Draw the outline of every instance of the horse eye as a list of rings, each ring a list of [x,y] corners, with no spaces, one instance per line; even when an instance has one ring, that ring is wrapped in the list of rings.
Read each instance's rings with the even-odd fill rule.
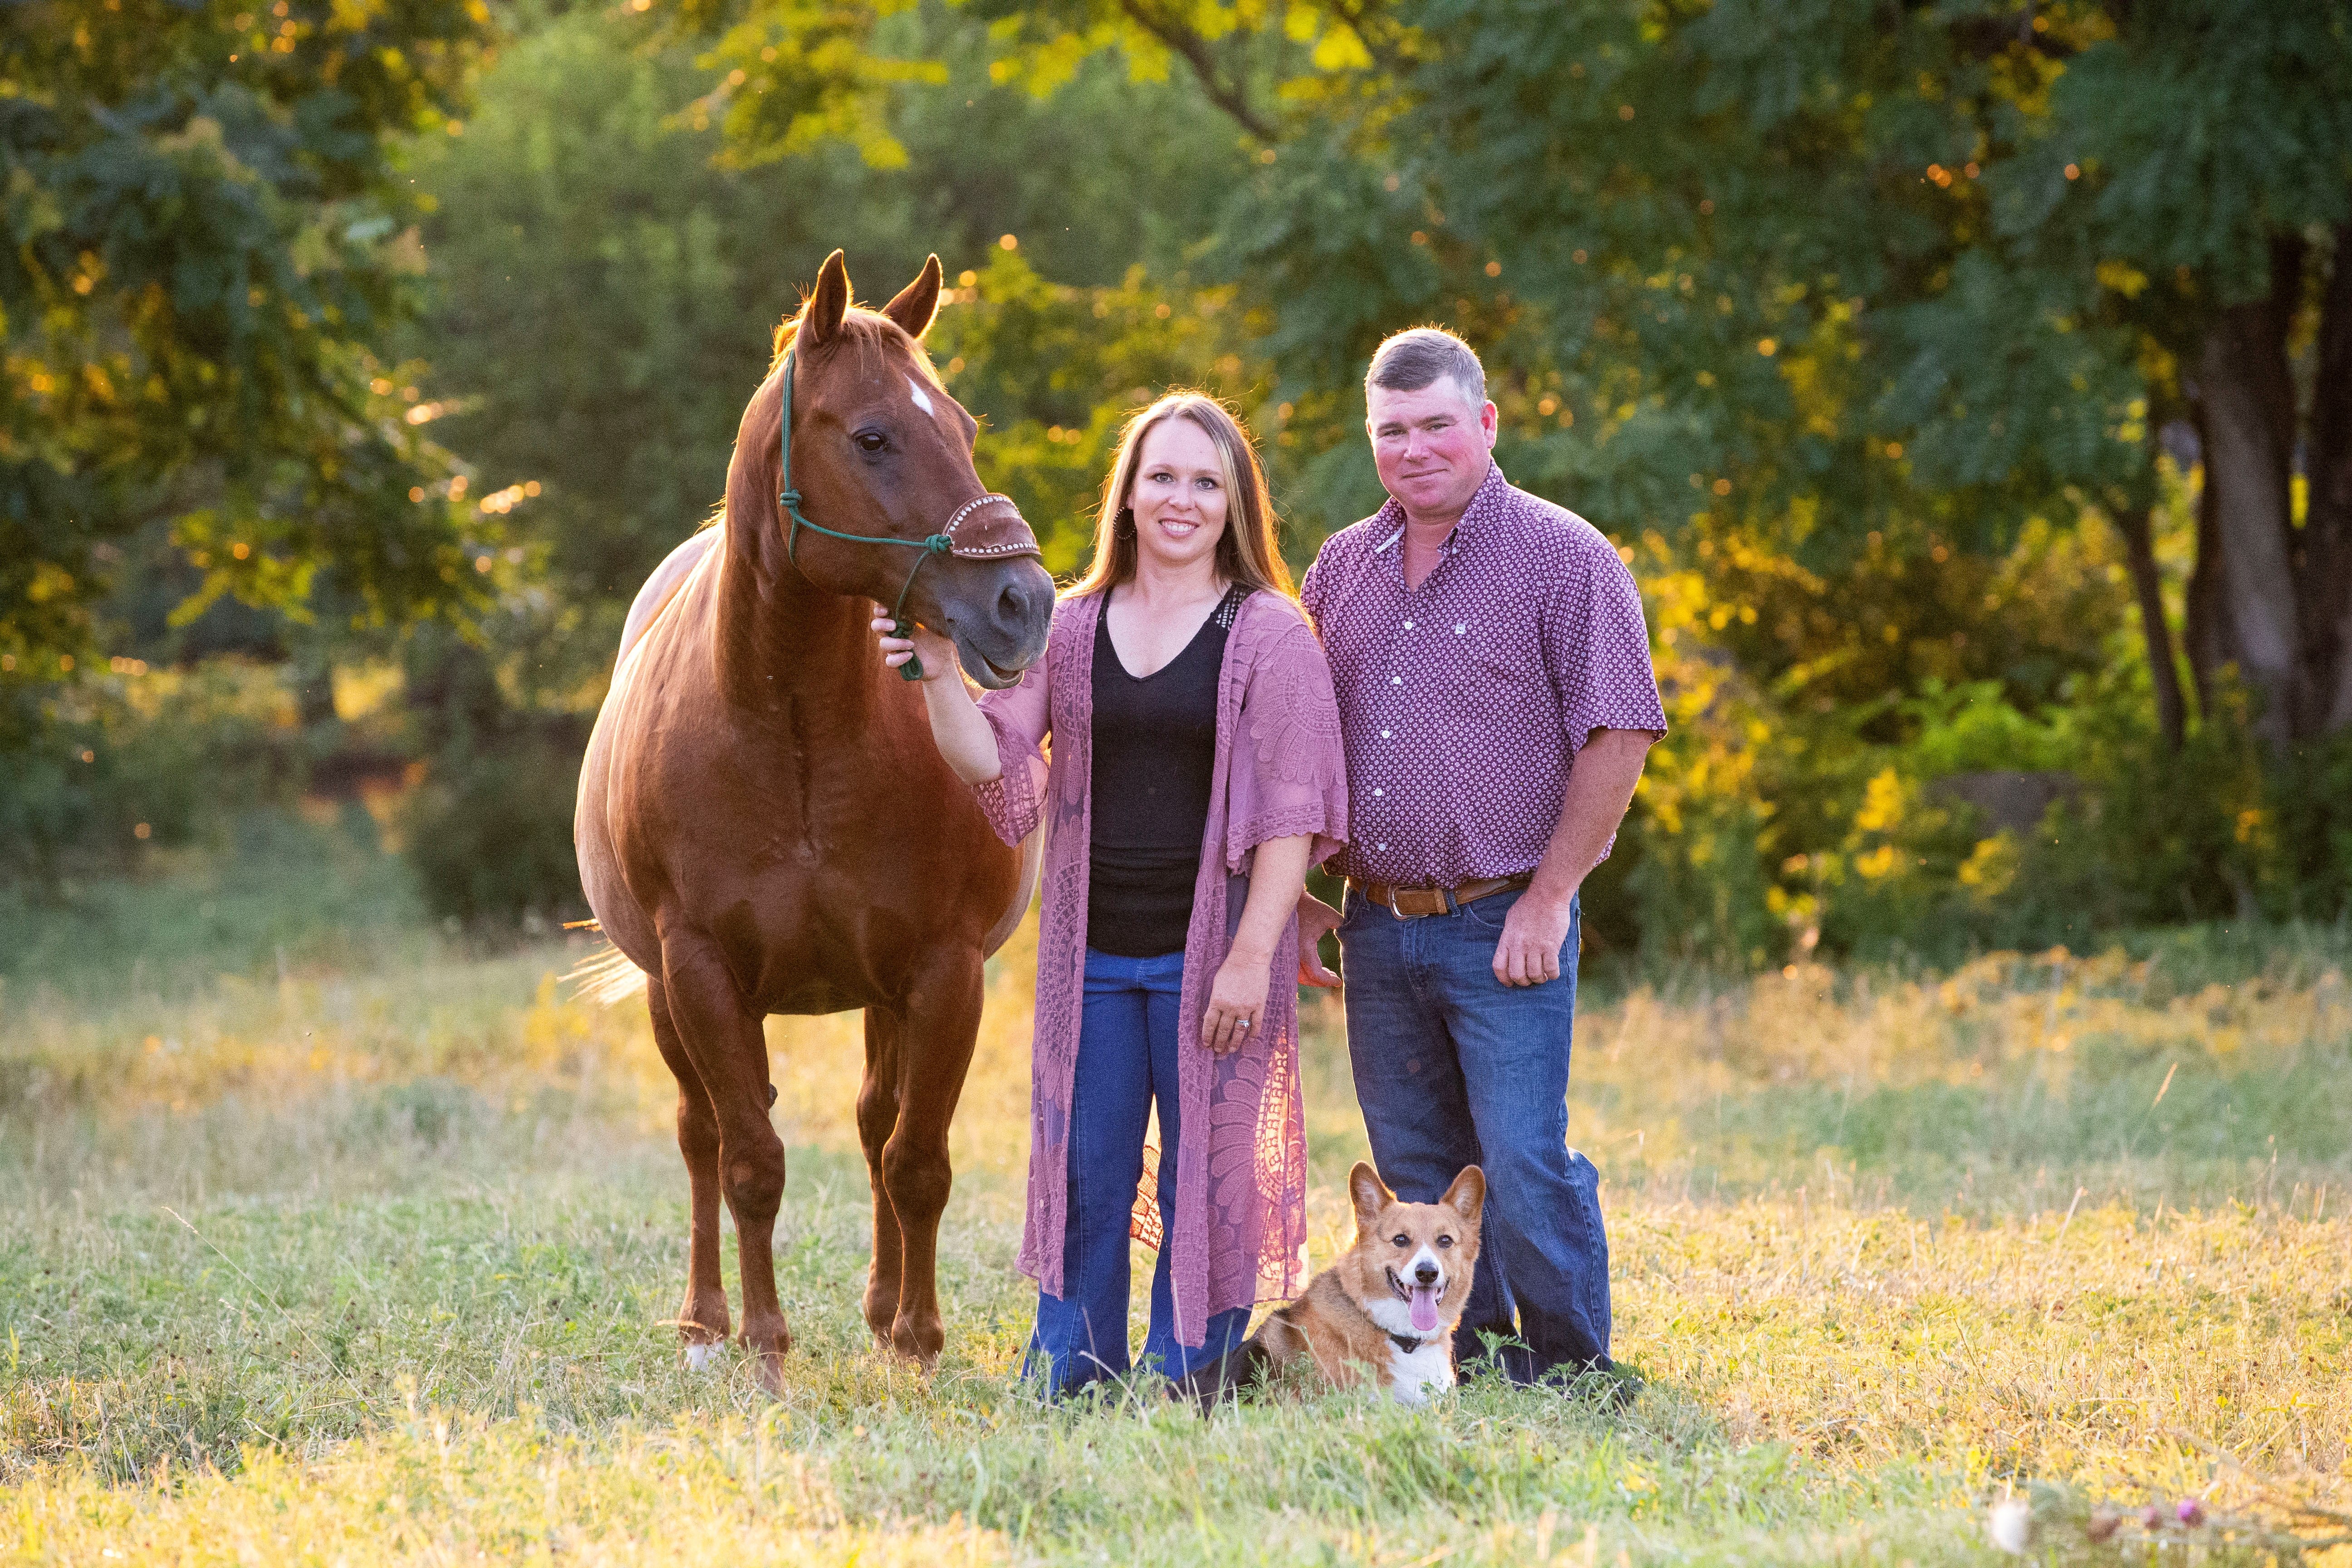
[[[1402,1233],[1392,1237],[1392,1244],[1400,1249],[1410,1246],[1410,1237]]]
[[[870,430],[859,432],[854,438],[861,450],[869,454],[877,453],[886,448],[888,444],[887,437],[879,432]]]

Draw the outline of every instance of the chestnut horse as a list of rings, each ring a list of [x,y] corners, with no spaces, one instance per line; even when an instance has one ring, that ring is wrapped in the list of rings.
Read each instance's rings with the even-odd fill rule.
[[[679,1087],[677,1135],[692,1189],[688,1281],[678,1321],[691,1363],[701,1366],[730,1331],[718,1247],[722,1194],[737,1224],[745,1344],[772,1389],[791,1341],[772,1278],[772,1234],[786,1179],[762,1027],[764,1016],[865,1009],[866,1063],[856,1114],[874,1194],[874,1249],[863,1312],[887,1349],[930,1367],[944,1342],[935,1286],[936,1236],[951,1181],[947,1136],[977,1037],[984,960],[1019,921],[1034,876],[1034,857],[1006,848],[937,751],[918,689],[882,664],[868,625],[876,601],[944,632],[982,685],[1007,687],[1044,651],[1055,590],[1012,501],[987,494],[972,466],[976,422],[940,384],[919,344],[940,295],[938,258],[879,312],[853,307],[843,254],[834,252],[798,316],[776,334],[781,361],[749,402],[730,467],[723,519],[680,546],[640,592],[583,766],[574,831],[583,880],[598,923],[645,985],[656,1040]]]

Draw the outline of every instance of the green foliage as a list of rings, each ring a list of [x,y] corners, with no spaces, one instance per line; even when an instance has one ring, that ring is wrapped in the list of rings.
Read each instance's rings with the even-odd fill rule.
[[[226,659],[192,672],[116,670],[57,688],[47,706],[22,726],[29,738],[9,758],[10,777],[0,792],[0,879],[18,879],[52,890],[68,871],[121,872],[143,865],[154,852],[180,846],[220,844],[235,812],[261,805],[291,806],[303,779],[305,758],[294,739],[288,694],[274,672]]]
[[[0,317],[7,394],[0,405],[0,645],[19,678],[57,675],[58,655],[89,648],[88,607],[109,576],[103,546],[152,519],[165,519],[205,578],[198,603],[224,595],[296,606],[330,593],[363,616],[396,620],[466,604],[472,591],[457,511],[408,500],[440,467],[383,394],[375,353],[408,303],[414,248],[400,237],[414,206],[394,163],[393,137],[458,111],[488,17],[478,0],[381,0],[357,5],[132,0],[97,7],[50,1],[14,7],[0,43]]]
[[[510,926],[519,916],[529,925],[555,919],[584,917],[586,910],[572,840],[572,807],[582,747],[580,736],[566,728],[549,734],[537,727],[518,735],[443,750],[435,760],[431,777],[410,805],[406,818],[407,858],[428,910],[467,924]]]
[[[46,0],[13,6],[0,41],[0,870],[52,880],[75,851],[121,854],[137,819],[168,837],[220,815],[191,799],[208,785],[230,798],[246,786],[246,769],[217,748],[208,700],[193,692],[173,723],[134,723],[97,670],[130,651],[106,596],[118,586],[183,626],[224,598],[341,629],[470,612],[484,597],[473,558],[496,528],[453,496],[448,458],[405,417],[384,357],[388,337],[414,301],[415,199],[397,161],[398,138],[459,112],[488,21],[479,0]]]
[[[518,701],[517,659],[499,659],[493,647],[435,628],[423,628],[407,642],[403,698],[414,730],[409,744],[430,762],[426,780],[406,803],[403,830],[404,857],[428,910],[447,921],[509,930],[519,919],[526,929],[585,913],[571,838],[578,766],[593,715]]]

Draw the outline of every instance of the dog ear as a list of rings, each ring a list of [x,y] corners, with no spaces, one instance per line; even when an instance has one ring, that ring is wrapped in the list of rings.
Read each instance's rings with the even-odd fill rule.
[[[1486,1194],[1486,1181],[1481,1167],[1474,1164],[1463,1168],[1440,1201],[1462,1215],[1465,1224],[1475,1229],[1479,1226]]]
[[[1368,1233],[1371,1231],[1381,1212],[1394,1201],[1394,1195],[1369,1163],[1359,1161],[1352,1168],[1349,1176],[1349,1188],[1360,1230]]]
[[[838,331],[850,301],[850,282],[847,277],[845,252],[837,247],[823,264],[815,289],[803,307],[797,338],[814,347],[819,346]]]
[[[918,277],[887,304],[882,312],[917,340],[922,339],[935,316],[940,293],[942,268],[939,258],[934,254],[929,257]]]

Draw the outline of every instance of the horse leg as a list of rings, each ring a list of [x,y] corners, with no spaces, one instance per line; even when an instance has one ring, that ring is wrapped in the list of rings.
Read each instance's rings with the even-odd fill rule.
[[[943,959],[916,981],[904,1001],[898,1035],[898,1120],[882,1152],[883,1181],[898,1223],[901,1241],[900,1289],[890,1339],[891,1350],[930,1369],[945,1341],[936,1292],[937,1233],[952,1182],[947,1135],[973,1051],[982,1001],[982,968],[977,949],[964,948]]]
[[[897,1016],[880,1006],[866,1009],[866,1067],[856,1106],[857,1127],[868,1170],[873,1203],[873,1256],[863,1303],[864,1315],[878,1342],[888,1349],[900,1298],[903,1262],[900,1227],[884,1173],[885,1148],[898,1123],[900,1042],[905,1027]]]
[[[649,976],[647,996],[656,1043],[678,1085],[677,1139],[689,1177],[691,1214],[688,1286],[677,1321],[688,1363],[698,1371],[730,1331],[729,1311],[720,1273],[719,1210],[721,1193],[719,1175],[719,1134],[715,1111],[671,1016],[662,980]]]
[[[780,1357],[790,1348],[790,1336],[776,1291],[772,1239],[785,1183],[784,1149],[769,1119],[767,1054],[761,1016],[742,997],[717,944],[699,932],[670,931],[663,933],[664,984],[671,1015],[686,1053],[707,1091],[717,1126],[719,1184],[735,1221],[743,1298],[742,1341],[754,1354],[760,1381],[773,1392],[781,1389]]]

